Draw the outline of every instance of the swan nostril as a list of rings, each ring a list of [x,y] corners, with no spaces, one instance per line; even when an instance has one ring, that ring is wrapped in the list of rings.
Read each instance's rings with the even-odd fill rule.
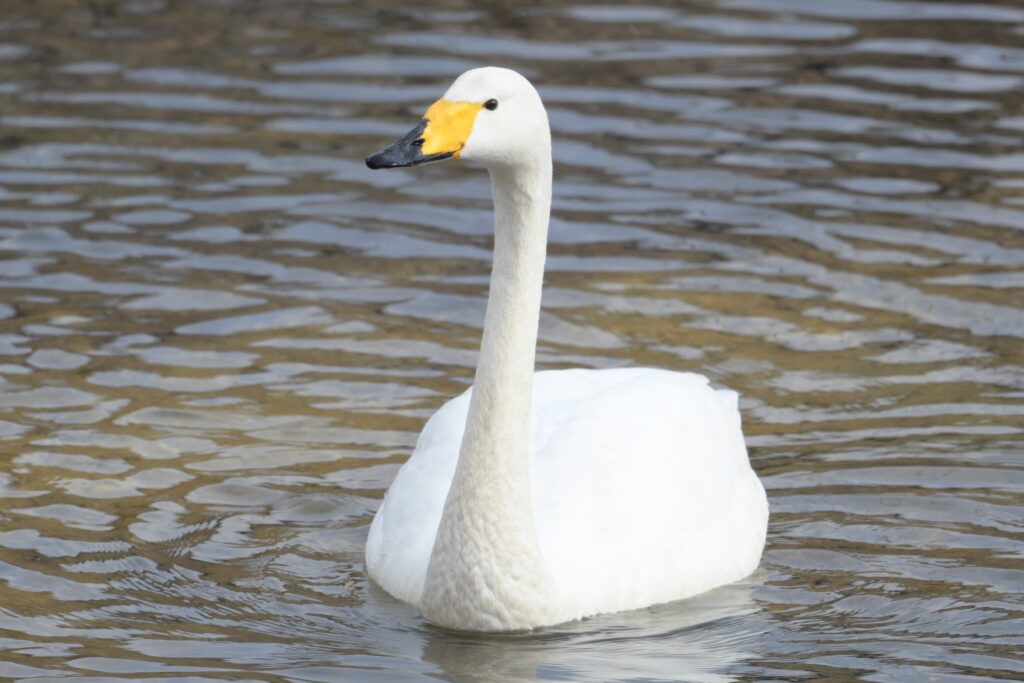
[[[409,143],[414,147],[422,147],[425,141],[423,138],[419,138]]]

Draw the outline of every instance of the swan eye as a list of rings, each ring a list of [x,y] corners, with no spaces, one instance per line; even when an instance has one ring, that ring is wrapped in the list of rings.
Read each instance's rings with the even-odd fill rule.
[[[492,98],[484,103],[484,107],[488,110],[493,111],[497,109],[498,105],[498,101]]]

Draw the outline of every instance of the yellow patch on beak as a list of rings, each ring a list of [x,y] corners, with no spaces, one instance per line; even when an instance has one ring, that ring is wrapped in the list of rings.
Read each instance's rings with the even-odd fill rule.
[[[479,103],[457,102],[441,99],[434,103],[425,113],[424,118],[428,123],[422,135],[424,142],[421,149],[424,155],[450,153],[457,158],[472,132],[475,120],[483,105]]]

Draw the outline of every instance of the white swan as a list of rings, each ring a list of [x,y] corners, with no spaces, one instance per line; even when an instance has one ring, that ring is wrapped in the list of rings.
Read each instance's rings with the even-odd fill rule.
[[[766,535],[768,508],[764,488],[748,463],[734,392],[712,390],[703,376],[652,369],[577,370],[533,372],[551,195],[552,162],[548,119],[539,95],[525,78],[511,70],[490,67],[466,71],[428,111],[415,130],[366,161],[371,168],[410,166],[456,156],[482,162],[490,172],[495,210],[495,246],[490,291],[474,388],[445,404],[427,423],[408,462],[401,468],[372,524],[365,550],[368,575],[390,594],[417,607],[428,621],[449,628],[472,631],[526,630],[599,613],[639,608],[690,596],[749,575],[758,565]]]

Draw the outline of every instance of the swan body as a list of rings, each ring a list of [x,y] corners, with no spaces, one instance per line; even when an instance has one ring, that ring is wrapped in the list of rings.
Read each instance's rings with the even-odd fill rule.
[[[713,390],[704,376],[653,369],[533,371],[551,194],[550,134],[545,110],[533,86],[516,72],[490,67],[464,73],[410,134],[366,161],[371,168],[409,166],[458,156],[483,162],[490,172],[495,205],[495,255],[475,386],[446,404],[428,421],[409,460],[402,466],[373,521],[365,548],[368,575],[390,594],[417,607],[429,621],[448,628],[484,632],[532,629],[596,614],[638,608],[687,597],[750,575],[760,562],[769,510],[763,486],[748,463],[735,392]]]
[[[529,468],[534,519],[541,552],[555,588],[555,604],[544,604],[538,616],[555,623],[598,613],[638,608],[690,596],[749,575],[758,565],[768,512],[763,488],[749,466],[741,434],[735,393],[711,390],[704,376],[632,367],[628,369],[543,371],[535,374],[530,427]],[[446,403],[428,422],[409,461],[401,469],[375,519],[367,545],[367,567],[373,579],[395,597],[417,606],[421,603],[428,564],[456,465],[473,389]]]

